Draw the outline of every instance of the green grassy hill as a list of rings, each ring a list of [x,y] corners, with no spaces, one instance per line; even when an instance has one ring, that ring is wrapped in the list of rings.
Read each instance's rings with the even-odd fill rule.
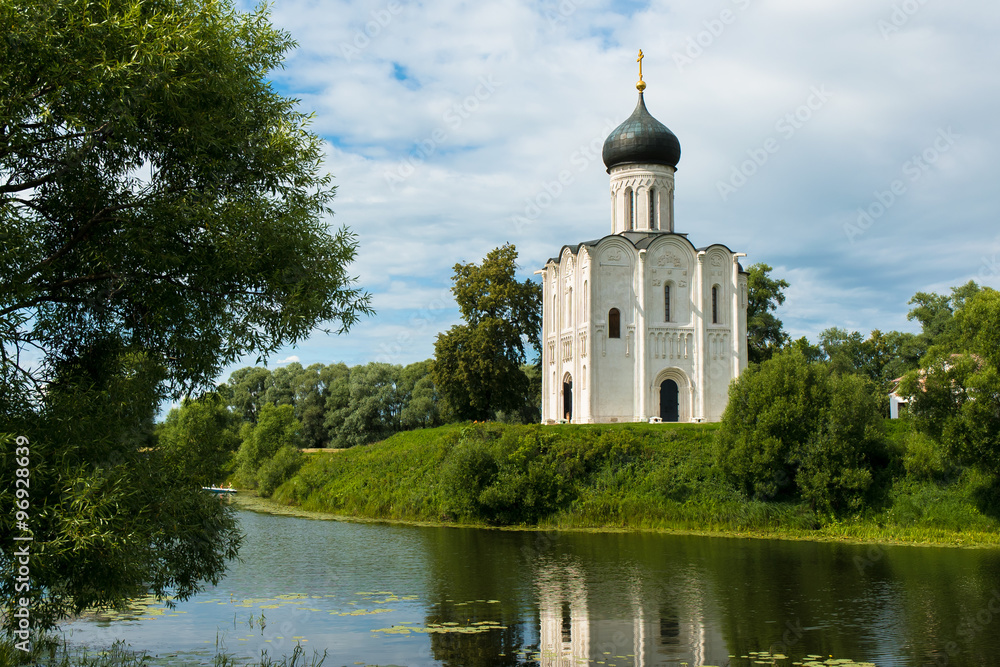
[[[666,424],[523,426],[466,423],[400,433],[380,443],[346,450],[312,453],[297,474],[277,489],[272,500],[304,509],[363,518],[481,525],[587,529],[646,529],[818,539],[846,539],[957,544],[1000,544],[1000,522],[991,502],[991,481],[972,470],[957,471],[949,480],[909,478],[900,463],[897,477],[890,475],[873,506],[847,519],[819,515],[804,503],[749,500],[725,479],[713,462],[716,425]],[[902,443],[901,429],[893,424],[889,438]]]

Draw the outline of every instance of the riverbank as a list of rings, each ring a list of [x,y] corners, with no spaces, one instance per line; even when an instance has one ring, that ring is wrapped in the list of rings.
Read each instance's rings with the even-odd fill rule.
[[[909,477],[900,464],[896,476],[886,475],[868,508],[850,517],[822,516],[801,503],[752,500],[740,494],[714,466],[715,424],[553,426],[485,424],[459,424],[398,434],[386,441],[337,453],[313,452],[299,472],[276,490],[271,500],[260,499],[257,510],[306,514],[321,518],[543,530],[648,531],[732,537],[974,547],[1000,547],[1000,521],[990,500],[994,495],[992,481],[973,470],[956,470],[946,481]],[[892,448],[902,458],[904,444],[898,428],[889,430]]]

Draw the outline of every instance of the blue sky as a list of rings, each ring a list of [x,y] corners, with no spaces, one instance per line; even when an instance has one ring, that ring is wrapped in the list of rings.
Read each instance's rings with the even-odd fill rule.
[[[270,358],[269,367],[288,361],[359,364],[374,360],[405,364],[432,357],[434,337],[460,320],[449,291],[453,264],[478,260],[498,244],[515,243],[525,278],[565,245],[603,236],[611,231],[608,177],[599,156],[602,139],[635,108],[636,54],[642,48],[647,108],[679,137],[683,152],[676,179],[676,228],[699,246],[719,242],[748,255],[745,263],[766,262],[791,285],[779,314],[791,336],[815,338],[824,328],[917,330],[906,318],[908,299],[917,291],[943,291],[970,280],[1000,288],[1000,232],[996,176],[1000,90],[1000,5],[982,0],[722,0],[708,2],[565,0],[402,1],[274,0],[271,18],[300,44],[273,78],[277,88],[315,113],[314,130],[329,142],[326,165],[338,186],[331,226],[348,225],[359,235],[360,253],[351,271],[372,295],[377,314],[343,336],[316,335]],[[559,185],[560,172],[569,172],[569,185]]]

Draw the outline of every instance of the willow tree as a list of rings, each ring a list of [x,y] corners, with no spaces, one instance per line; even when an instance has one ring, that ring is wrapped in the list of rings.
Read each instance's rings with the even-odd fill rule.
[[[0,433],[21,435],[31,442],[32,604],[42,625],[88,605],[113,605],[149,591],[184,596],[219,578],[240,542],[233,516],[197,493],[192,481],[165,474],[151,440],[151,420],[161,400],[207,387],[226,365],[247,354],[263,357],[322,326],[342,333],[370,310],[369,299],[347,272],[356,252],[356,239],[345,227],[331,232],[326,223],[334,189],[322,166],[323,147],[296,101],[275,93],[267,78],[294,45],[289,35],[272,27],[265,9],[240,14],[229,0],[0,0],[0,82]],[[2,447],[0,505],[12,507],[14,451],[11,443]],[[8,603],[12,595],[11,560],[3,556],[0,590]],[[11,513],[5,509],[0,520],[0,540],[13,545]]]

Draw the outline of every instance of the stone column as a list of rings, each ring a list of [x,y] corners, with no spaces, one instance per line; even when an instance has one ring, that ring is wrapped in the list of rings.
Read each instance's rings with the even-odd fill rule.
[[[646,249],[640,249],[638,253],[637,276],[638,281],[637,292],[638,305],[636,315],[636,343],[635,347],[636,385],[639,391],[636,402],[636,421],[643,421],[646,417],[646,397],[647,393],[646,380],[646,341],[645,312],[646,304],[645,293],[646,271]]]
[[[699,251],[697,257],[698,264],[697,271],[697,279],[698,311],[695,318],[695,332],[694,343],[696,348],[694,352],[695,356],[696,385],[696,413],[692,418],[698,420],[705,420],[706,362],[707,343],[706,326],[706,314],[705,269],[705,251]]]
[[[550,277],[547,269],[535,271],[535,275],[540,274],[542,278],[543,318],[541,335],[542,355],[542,393],[541,420],[543,424],[550,418],[552,409],[550,395],[551,390],[550,383],[550,372],[551,354],[549,350],[549,340],[550,322],[553,315],[551,304],[547,309],[544,305],[551,299],[550,292]]]
[[[734,254],[732,265],[732,279],[731,281],[732,289],[730,329],[732,331],[730,345],[730,357],[731,363],[730,380],[739,376],[740,372],[740,301],[739,268],[738,257],[742,254]]]

